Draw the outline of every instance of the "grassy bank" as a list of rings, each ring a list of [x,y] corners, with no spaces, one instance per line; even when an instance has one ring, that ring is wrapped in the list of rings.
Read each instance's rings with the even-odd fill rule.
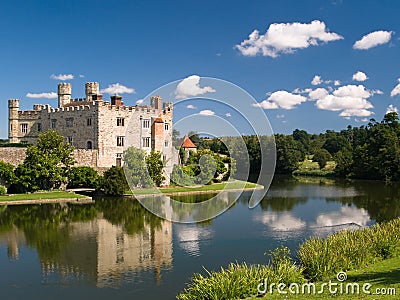
[[[169,187],[154,189],[155,188],[147,189],[138,189],[133,192],[137,195],[141,195],[152,194],[156,193],[161,192],[165,194],[179,193],[198,192],[207,192],[220,191],[225,189],[227,190],[244,189],[250,189],[263,188],[262,186],[257,184],[243,181],[236,180],[228,182],[220,183],[215,183],[210,185],[206,185],[190,187]],[[126,194],[133,194],[131,190]]]
[[[17,194],[0,196],[0,202],[3,201],[12,201],[33,200],[37,200],[58,199],[64,199],[69,198],[73,199],[80,198],[86,198],[86,196],[81,195],[73,193],[74,192],[56,191],[47,191],[45,192],[39,192],[23,194]]]
[[[327,162],[325,167],[321,169],[318,164],[317,162],[313,162],[313,161],[309,159],[305,159],[304,161],[299,163],[298,169],[293,172],[294,177],[295,176],[302,176],[323,177],[334,177],[335,175],[334,168],[335,170],[336,164],[334,161],[329,161]]]
[[[400,218],[384,223],[375,225],[369,228],[357,230],[345,230],[332,235],[324,239],[318,238],[311,238],[301,245],[297,254],[300,260],[300,265],[295,265],[284,248],[276,250],[272,255],[269,263],[265,265],[250,266],[242,265],[232,265],[218,272],[214,272],[203,275],[196,274],[188,286],[177,298],[181,300],[208,299],[242,299],[257,296],[257,285],[267,279],[268,283],[285,284],[292,283],[325,281],[334,278],[338,272],[355,271],[348,273],[357,275],[357,271],[359,277],[352,277],[360,281],[369,279],[364,275],[373,270],[378,270],[380,265],[393,268],[391,273],[381,272],[372,276],[380,276],[389,280],[393,279],[393,274],[400,274]],[[305,295],[307,300],[311,295]],[[373,269],[364,269],[366,266]],[[330,295],[324,295],[324,299]],[[267,297],[272,296],[267,293]],[[347,300],[349,295],[345,295]]]

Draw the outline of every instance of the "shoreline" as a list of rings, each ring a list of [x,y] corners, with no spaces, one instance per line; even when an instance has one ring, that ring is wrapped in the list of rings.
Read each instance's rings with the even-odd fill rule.
[[[39,199],[33,200],[35,199],[17,200],[1,200],[0,202],[0,206],[1,206],[8,205],[6,206],[15,205],[27,205],[44,204],[61,203],[82,204],[87,204],[96,202],[91,198],[93,197],[86,197],[82,198],[76,197],[78,198],[67,198],[45,199]]]

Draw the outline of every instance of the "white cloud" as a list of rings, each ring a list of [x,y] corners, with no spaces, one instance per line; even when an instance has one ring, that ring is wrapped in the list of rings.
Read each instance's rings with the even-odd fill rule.
[[[310,101],[311,100],[316,100],[325,98],[329,93],[328,92],[325,88],[318,88],[314,90],[312,90],[309,94]]]
[[[303,89],[297,88],[295,89],[291,92],[298,94],[302,94],[311,92],[313,90],[310,88]]]
[[[79,75],[80,78],[84,78],[85,76],[82,74]]]
[[[362,122],[366,122],[369,121],[368,118],[362,118],[361,120]]]
[[[369,78],[367,76],[364,72],[358,71],[357,73],[353,74],[352,79],[352,80],[357,81],[361,81],[359,82],[365,81]]]
[[[256,107],[261,107],[264,109],[275,109],[279,108],[286,109],[292,109],[294,108],[301,103],[306,101],[308,99],[302,95],[298,95],[290,93],[286,91],[277,91],[273,93],[265,100],[260,103],[254,104],[252,105]]]
[[[281,119],[285,117],[285,115],[283,114],[278,114],[276,117],[276,118]]]
[[[74,75],[72,74],[61,74],[57,75],[53,74],[49,77],[52,79],[56,80],[60,80],[64,81],[66,80],[70,80],[74,79]]]
[[[194,105],[190,104],[186,106],[186,108],[191,109],[196,109],[196,107]]]
[[[399,85],[398,83],[391,92],[391,97],[393,97],[397,95],[400,95],[400,78],[398,78]]]
[[[135,93],[135,90],[133,88],[129,88],[119,83],[115,83],[108,86],[107,88],[100,90],[100,93],[113,94],[123,94],[125,93],[130,94]]]
[[[215,115],[215,112],[211,110],[203,110],[198,114],[206,116],[211,116]]]
[[[341,81],[339,80],[334,80],[334,86],[338,86],[341,85]]]
[[[192,75],[182,80],[177,86],[175,93],[177,99],[192,97],[200,95],[207,93],[216,92],[213,88],[208,86],[204,87],[200,87],[200,76],[196,75]]]
[[[311,82],[312,85],[318,85],[324,82],[322,80],[321,77],[322,76],[317,75],[316,74]]]
[[[270,25],[266,33],[260,35],[259,31],[255,30],[250,34],[248,39],[235,46],[244,56],[254,56],[258,54],[275,58],[282,53],[292,53],[297,49],[302,49],[307,48],[310,46],[316,46],[322,43],[343,39],[343,37],[335,33],[328,32],[325,23],[318,20],[315,20],[310,23],[301,23],[297,22],[293,23],[275,23]]]
[[[141,105],[144,101],[144,99],[140,99],[136,101],[136,105]]]
[[[367,99],[373,95],[373,93],[365,89],[364,85],[346,85],[339,88],[333,91],[333,94],[328,94],[320,89],[317,93],[317,90],[313,91],[313,94],[309,95],[311,99],[316,100],[316,104],[317,108],[324,110],[337,111],[341,111],[339,116],[345,117],[356,116],[365,117],[369,116],[374,113],[368,109],[370,109],[374,107]]]
[[[227,117],[231,117],[231,113],[226,113],[225,116]]]
[[[353,48],[355,49],[362,50],[366,50],[379,45],[387,43],[390,41],[392,33],[394,32],[390,31],[383,31],[382,30],[378,31],[372,32],[364,36],[359,40],[354,43]]]
[[[46,92],[42,93],[28,93],[27,92],[26,97],[31,98],[42,98],[53,99],[58,97],[57,93],[53,92]]]
[[[395,112],[398,113],[398,108],[392,104],[391,104],[387,107],[386,114],[391,112]]]

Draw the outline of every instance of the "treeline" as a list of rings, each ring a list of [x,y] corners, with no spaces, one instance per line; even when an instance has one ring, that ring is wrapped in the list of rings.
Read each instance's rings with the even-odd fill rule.
[[[339,131],[328,130],[324,133],[318,134],[311,134],[303,130],[296,129],[291,135],[275,134],[276,154],[276,165],[275,174],[292,174],[306,157],[310,157],[319,164],[322,169],[327,160],[334,160],[336,164],[334,175],[342,177],[396,181],[400,180],[400,131],[399,116],[395,111],[385,115],[381,123],[372,118],[368,124],[357,127],[348,126],[347,129]],[[261,149],[269,152],[271,146],[270,139],[266,137],[249,136],[224,138],[201,138],[192,134],[191,139],[199,149],[210,149],[215,152],[230,155],[226,145],[242,138],[246,146],[249,157],[250,173],[259,174],[261,163]]]

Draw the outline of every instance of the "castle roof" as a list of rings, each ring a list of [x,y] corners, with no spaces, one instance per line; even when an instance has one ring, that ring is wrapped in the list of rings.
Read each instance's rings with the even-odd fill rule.
[[[184,140],[181,146],[183,148],[197,148],[196,146],[187,135],[186,137],[185,135]]]

